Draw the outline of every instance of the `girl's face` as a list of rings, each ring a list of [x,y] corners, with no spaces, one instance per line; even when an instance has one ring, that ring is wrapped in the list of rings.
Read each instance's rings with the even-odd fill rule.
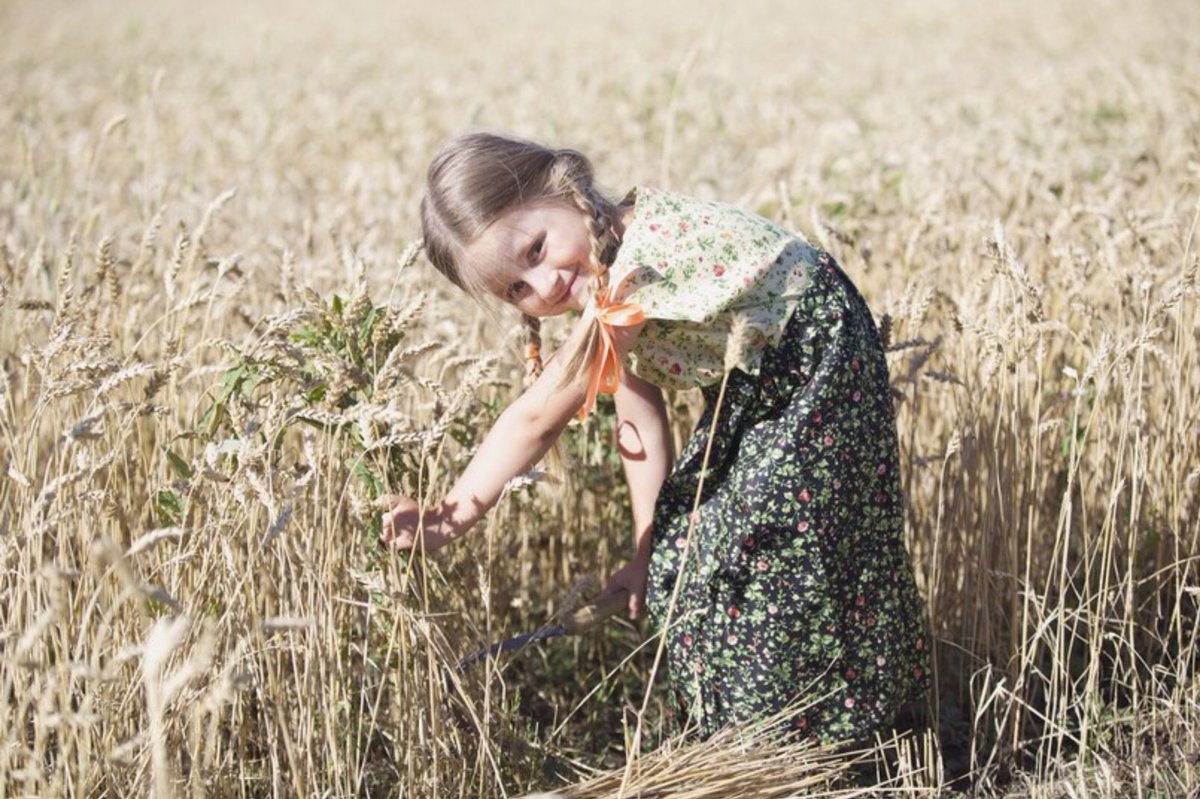
[[[523,313],[537,317],[554,316],[570,310],[581,311],[587,302],[591,252],[590,239],[582,213],[577,209],[561,204],[532,203],[519,206],[501,216],[463,250],[466,261],[477,272],[487,290]]]

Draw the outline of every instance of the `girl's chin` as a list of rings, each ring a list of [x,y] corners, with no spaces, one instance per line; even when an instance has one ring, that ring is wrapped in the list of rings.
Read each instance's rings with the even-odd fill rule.
[[[571,295],[564,299],[563,303],[550,314],[556,316],[571,312],[581,313],[586,304],[586,300],[577,296]]]

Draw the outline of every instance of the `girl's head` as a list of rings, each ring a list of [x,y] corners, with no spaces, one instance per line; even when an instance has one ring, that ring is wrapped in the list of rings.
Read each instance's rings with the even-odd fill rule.
[[[614,223],[616,208],[596,189],[591,162],[576,150],[548,148],[532,142],[489,133],[471,133],[458,136],[442,146],[429,166],[425,193],[420,206],[425,251],[431,263],[452,282],[476,298],[494,294],[512,303],[513,296],[507,286],[495,286],[487,280],[495,263],[480,263],[481,258],[495,255],[488,246],[472,247],[501,219],[515,212],[543,208],[560,218],[563,208],[578,214],[589,243],[588,278],[601,274],[615,249]]]
[[[420,207],[425,253],[432,264],[457,286],[476,298],[497,296],[522,311],[529,338],[526,355],[531,378],[540,372],[540,318],[580,306],[580,300],[601,286],[617,245],[617,206],[596,189],[592,165],[586,157],[573,149],[552,149],[533,142],[490,133],[469,133],[453,138],[442,146],[429,165],[425,194]]]

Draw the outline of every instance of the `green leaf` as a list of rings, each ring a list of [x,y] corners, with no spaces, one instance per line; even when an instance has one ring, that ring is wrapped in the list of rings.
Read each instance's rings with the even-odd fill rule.
[[[377,306],[373,306],[368,312],[360,325],[360,340],[364,347],[369,343],[373,330],[381,315],[381,309]]]
[[[156,492],[152,499],[152,508],[161,523],[171,525],[180,523],[184,515],[184,501],[172,491],[164,489]]]
[[[383,494],[383,484],[367,466],[363,460],[357,458],[349,463],[353,475],[360,479],[368,488],[370,496],[374,498]]]
[[[321,331],[312,327],[305,327],[291,334],[291,340],[303,346],[314,348],[318,347],[323,339],[323,335]]]
[[[164,449],[170,466],[181,478],[188,479],[194,477],[194,470],[190,467],[186,461],[169,449]]]
[[[246,375],[248,369],[248,365],[244,360],[240,360],[235,366],[225,371],[222,376],[223,394],[222,401],[228,400],[239,388]]]

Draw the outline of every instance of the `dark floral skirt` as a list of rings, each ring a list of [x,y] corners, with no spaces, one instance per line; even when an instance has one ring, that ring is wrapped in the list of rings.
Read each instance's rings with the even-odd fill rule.
[[[647,602],[654,625],[662,630],[691,530],[686,567],[666,636],[671,687],[686,725],[705,737],[723,727],[786,712],[786,721],[799,735],[834,741],[860,738],[889,723],[903,705],[921,696],[927,683],[928,643],[924,610],[902,540],[903,520],[895,423],[886,364],[876,326],[861,296],[829,256],[822,255],[779,343],[765,353],[759,376],[733,371],[726,385],[695,523],[689,523],[720,386],[705,388],[706,409],[657,498]]]

